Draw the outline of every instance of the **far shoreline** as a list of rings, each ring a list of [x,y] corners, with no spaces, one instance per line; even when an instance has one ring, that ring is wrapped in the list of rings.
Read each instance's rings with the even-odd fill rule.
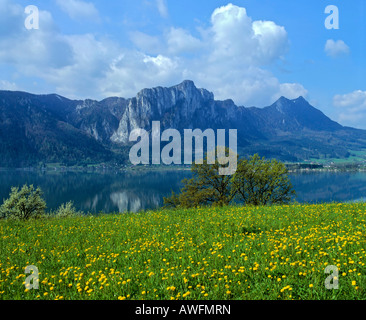
[[[103,164],[95,164],[84,166],[76,165],[72,166],[68,166],[60,164],[47,164],[43,166],[12,167],[0,167],[0,172],[20,171],[25,172],[74,172],[92,173],[109,172],[162,172],[191,171],[191,165],[172,165],[168,166],[164,165],[143,165],[131,166],[123,165],[123,166]],[[320,172],[331,172],[335,173],[344,172],[366,172],[366,163],[354,162],[355,163],[348,162],[340,163],[325,164],[313,163],[285,163],[289,173]]]

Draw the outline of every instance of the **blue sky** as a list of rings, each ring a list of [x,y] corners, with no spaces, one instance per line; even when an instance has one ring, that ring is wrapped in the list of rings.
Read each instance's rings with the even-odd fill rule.
[[[282,95],[293,99],[301,95],[326,114],[342,124],[366,129],[366,85],[365,81],[366,61],[366,5],[363,0],[344,1],[330,0],[247,0],[229,1],[207,0],[121,0],[117,1],[85,0],[0,0],[0,89],[28,91],[34,93],[56,93],[71,98],[85,98],[102,99],[109,96],[133,97],[143,88],[159,86],[172,86],[186,79],[193,80],[198,87],[204,87],[215,94],[216,99],[233,99],[237,105],[264,107],[271,104]],[[23,22],[27,17],[24,10],[27,5],[35,5],[39,10],[39,30],[27,30]],[[339,29],[327,30],[324,23],[328,15],[324,12],[327,5],[336,5],[339,11]]]

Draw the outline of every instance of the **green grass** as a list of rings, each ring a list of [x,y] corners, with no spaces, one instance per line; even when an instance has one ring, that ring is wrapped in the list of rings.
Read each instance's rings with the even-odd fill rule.
[[[350,154],[351,155],[347,158],[329,158],[323,159],[311,158],[310,161],[319,164],[328,164],[332,162],[335,164],[351,164],[358,163],[366,161],[366,150],[348,150]]]
[[[366,203],[347,204],[297,205],[251,208],[235,207],[152,211],[136,214],[102,215],[59,219],[53,218],[25,222],[9,221],[0,221],[0,299],[65,299],[69,300],[90,299],[99,300],[122,299],[155,300],[186,299],[190,300],[269,299],[366,299]],[[39,271],[39,290],[25,291],[25,268],[28,264],[36,266]],[[323,282],[330,275],[323,273],[327,265],[336,265],[339,269],[339,290],[327,290]]]

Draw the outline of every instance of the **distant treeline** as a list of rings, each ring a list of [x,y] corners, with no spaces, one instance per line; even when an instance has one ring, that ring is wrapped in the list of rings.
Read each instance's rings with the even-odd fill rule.
[[[322,169],[325,167],[321,164],[312,164],[294,163],[287,163],[286,166],[288,170],[293,170],[310,169]]]
[[[287,163],[286,166],[289,171],[300,170],[307,170],[305,169],[312,170],[321,169],[328,170],[347,171],[351,171],[366,170],[366,164],[358,163],[354,163],[326,164],[328,165],[309,163]]]

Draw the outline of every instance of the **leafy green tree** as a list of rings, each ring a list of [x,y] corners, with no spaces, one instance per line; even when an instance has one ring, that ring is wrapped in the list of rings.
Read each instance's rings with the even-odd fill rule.
[[[214,163],[210,164],[209,157],[213,155],[209,153],[210,154],[206,154],[202,164],[193,164],[191,169],[192,173],[192,179],[185,179],[182,181],[184,186],[181,190],[180,195],[173,192],[171,198],[164,198],[164,204],[168,207],[182,207],[187,208],[208,205],[222,206],[227,205],[231,202],[235,195],[231,191],[231,175],[220,175],[220,168],[223,168],[222,162],[218,157],[214,157],[215,159]],[[225,149],[226,154],[230,154],[229,149]],[[237,156],[235,153],[235,159],[237,162]],[[216,152],[219,151],[217,147]]]
[[[235,195],[238,200],[248,205],[253,205],[258,206],[263,205],[282,204],[290,202],[295,193],[293,189],[292,185],[288,176],[288,170],[284,164],[276,160],[265,160],[265,158],[260,158],[257,153],[248,160],[244,159],[239,162],[237,170],[232,179],[232,194]]]
[[[181,190],[180,194],[173,193],[170,198],[164,198],[164,202],[167,207],[181,207],[186,208],[207,205],[223,206],[229,204],[235,200],[246,205],[252,205],[259,206],[263,205],[284,204],[290,202],[295,194],[295,192],[288,176],[288,171],[286,167],[283,163],[276,160],[265,160],[265,158],[260,158],[257,153],[248,160],[246,159],[241,160],[238,164],[236,172],[232,175],[219,175],[220,162],[216,159],[215,164],[209,164],[206,155],[203,164],[196,164],[192,165],[192,178],[183,180],[184,187]]]
[[[33,185],[24,185],[20,191],[18,187],[12,187],[10,195],[8,199],[3,201],[4,202],[0,208],[0,217],[5,218],[13,218],[23,220],[27,220],[31,218],[36,218],[45,215],[46,204],[42,197],[42,192],[40,188],[35,189]]]

